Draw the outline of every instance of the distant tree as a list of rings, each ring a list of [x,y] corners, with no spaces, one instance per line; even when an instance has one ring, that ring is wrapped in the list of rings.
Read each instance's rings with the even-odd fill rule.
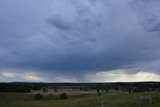
[[[60,99],[68,99],[68,95],[66,93],[62,93],[61,95],[60,93]]]
[[[35,95],[35,99],[38,100],[43,100],[44,99],[43,95],[42,95],[39,93],[38,93]]]
[[[56,93],[58,91],[57,87],[55,87],[53,88]]]
[[[99,91],[101,90],[97,89],[97,93],[101,92]]]
[[[45,92],[46,94],[47,90],[46,88],[45,88],[43,88],[43,92]]]
[[[116,91],[118,91],[119,90],[117,86]]]
[[[81,91],[84,89],[81,87],[78,89]]]
[[[88,87],[84,87],[84,91],[88,91],[89,90]]]
[[[101,96],[101,94],[102,93],[98,92],[98,96]]]
[[[75,87],[73,87],[72,90],[75,90]]]

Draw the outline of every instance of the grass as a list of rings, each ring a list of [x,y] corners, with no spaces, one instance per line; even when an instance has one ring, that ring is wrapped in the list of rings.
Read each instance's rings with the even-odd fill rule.
[[[35,100],[33,95],[29,94],[19,93],[0,93],[0,107],[101,107],[101,105],[103,105],[107,107],[160,107],[160,92],[144,92],[142,93],[137,93],[119,94],[104,94],[104,93],[99,97],[95,94],[87,96],[81,97],[76,96],[76,98],[71,96],[69,96],[69,99],[63,100],[47,100],[37,101]]]

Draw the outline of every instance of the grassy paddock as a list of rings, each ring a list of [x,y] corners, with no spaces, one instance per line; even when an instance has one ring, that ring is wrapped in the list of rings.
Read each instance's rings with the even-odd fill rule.
[[[63,100],[52,100],[54,99],[48,100],[46,99],[41,101],[37,101],[34,99],[34,95],[21,93],[0,93],[0,107],[99,107],[103,106],[110,107],[160,107],[160,92],[144,92],[142,93],[137,93],[119,94],[103,94],[99,97],[96,95],[95,94],[87,96],[84,96],[84,98],[77,96],[76,97],[69,96],[69,99]]]

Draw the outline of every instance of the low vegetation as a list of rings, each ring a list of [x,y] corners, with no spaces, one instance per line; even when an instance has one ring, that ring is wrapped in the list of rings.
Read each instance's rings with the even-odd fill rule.
[[[64,83],[58,84],[30,84],[32,83],[22,84],[22,83],[18,85],[16,84],[0,84],[0,107],[160,107],[160,84],[158,83],[154,83],[150,82],[152,83],[91,83],[81,84],[83,83],[77,84],[71,84],[73,83],[67,84],[62,84]],[[21,90],[17,92],[17,89],[14,93],[15,88],[18,89],[25,89],[19,87],[27,87],[31,91],[27,92]],[[12,91],[8,91],[8,87],[12,88],[13,89]],[[5,90],[3,89],[7,89],[7,91]]]
[[[43,100],[44,98],[44,96],[39,93],[38,93],[35,95],[35,99],[38,100]]]
[[[43,100],[35,100],[33,95],[30,95],[22,93],[1,93],[0,96],[0,107],[159,107],[160,105],[160,92],[144,92],[140,93],[136,93],[120,94],[108,94],[110,93],[104,94],[104,93],[100,96],[93,95],[93,96],[81,98],[78,98],[78,95],[76,99],[71,98],[69,99],[56,99],[58,100],[52,99],[48,100],[46,95]]]
[[[60,93],[60,99],[68,99],[68,95],[66,93],[62,93],[61,95]]]

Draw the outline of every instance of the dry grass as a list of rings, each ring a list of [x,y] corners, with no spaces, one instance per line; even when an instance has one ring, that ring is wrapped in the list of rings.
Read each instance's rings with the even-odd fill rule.
[[[145,92],[141,93],[137,93],[119,94],[104,94],[103,92],[102,96],[99,97],[95,94],[94,94],[90,96],[85,96],[84,98],[80,98],[77,94],[76,98],[72,98],[65,100],[48,100],[38,101],[34,100],[34,96],[32,94],[14,93],[0,93],[0,107],[101,107],[101,105],[105,107],[160,107],[160,92]]]

